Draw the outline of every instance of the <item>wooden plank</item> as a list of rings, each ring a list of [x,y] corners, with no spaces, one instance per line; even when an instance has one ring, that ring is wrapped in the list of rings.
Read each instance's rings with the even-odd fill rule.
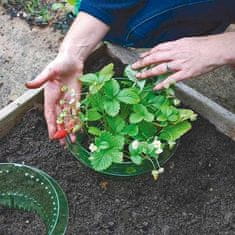
[[[26,92],[21,96],[11,103],[2,109],[0,111],[0,138],[7,134],[10,130],[12,128],[19,122],[24,114],[37,103],[42,103],[42,90],[44,89],[38,89],[36,90],[30,90]]]

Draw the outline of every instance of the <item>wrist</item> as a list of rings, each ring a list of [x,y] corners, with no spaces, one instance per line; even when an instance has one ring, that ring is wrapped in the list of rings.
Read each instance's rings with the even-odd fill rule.
[[[223,64],[235,65],[235,32],[229,32],[227,33],[223,33],[225,34],[221,35],[221,44],[223,45],[223,49],[222,49],[220,54],[223,62]]]
[[[62,44],[59,50],[59,53],[57,54],[72,58],[73,59],[80,61],[82,63],[84,63],[87,56],[86,53],[87,46],[86,45],[82,45],[70,46],[64,45]]]

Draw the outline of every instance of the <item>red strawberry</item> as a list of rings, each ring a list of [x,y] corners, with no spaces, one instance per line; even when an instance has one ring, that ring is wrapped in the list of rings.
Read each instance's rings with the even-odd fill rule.
[[[59,130],[63,130],[64,128],[64,124],[57,124],[57,129]]]
[[[53,139],[55,139],[56,140],[65,138],[68,134],[68,132],[64,129],[60,129],[62,130],[59,130],[54,134]]]

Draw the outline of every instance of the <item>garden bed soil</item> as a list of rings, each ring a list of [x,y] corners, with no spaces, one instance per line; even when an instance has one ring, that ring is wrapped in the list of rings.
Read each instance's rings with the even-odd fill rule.
[[[40,29],[37,27],[30,29],[29,25],[25,22],[16,18],[12,19],[6,13],[5,9],[0,6],[0,43],[1,47],[0,58],[0,63],[1,67],[0,72],[0,108],[4,107],[11,102],[15,100],[26,91],[25,82],[35,78],[50,61],[55,58],[60,43],[63,37],[63,35],[57,32],[53,32],[51,28]]]
[[[126,180],[120,180],[116,178],[107,178],[86,168],[73,158],[71,154],[56,143],[48,140],[46,126],[43,115],[40,111],[33,109],[25,115],[21,123],[6,136],[0,140],[0,162],[10,162],[23,163],[41,169],[56,179],[65,192],[68,198],[70,210],[69,224],[67,234],[71,235],[84,234],[182,234],[224,234],[231,235],[235,233],[235,144],[227,137],[217,132],[215,128],[202,118],[195,122],[192,131],[183,137],[180,145],[174,157],[165,165],[165,172],[156,183],[150,174]],[[30,213],[26,213],[0,208],[0,235],[16,235],[44,234],[44,228],[39,219]]]

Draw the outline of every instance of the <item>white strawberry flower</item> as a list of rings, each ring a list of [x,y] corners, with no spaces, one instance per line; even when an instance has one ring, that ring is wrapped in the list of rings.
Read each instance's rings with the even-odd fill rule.
[[[138,140],[134,140],[132,143],[132,147],[135,151],[139,146],[139,144],[140,144]]]
[[[160,154],[164,151],[160,148],[159,148],[157,149],[156,149],[155,153],[159,155]]]
[[[90,151],[93,152],[97,151],[98,148],[97,147],[95,144],[91,143],[89,147]]]
[[[159,175],[160,174],[164,173],[164,168],[160,167],[158,170]]]
[[[75,103],[76,99],[75,101],[75,98],[71,98],[69,101],[69,103],[70,105]]]
[[[161,148],[161,141],[157,140],[156,138],[153,142],[153,146],[156,148]]]

